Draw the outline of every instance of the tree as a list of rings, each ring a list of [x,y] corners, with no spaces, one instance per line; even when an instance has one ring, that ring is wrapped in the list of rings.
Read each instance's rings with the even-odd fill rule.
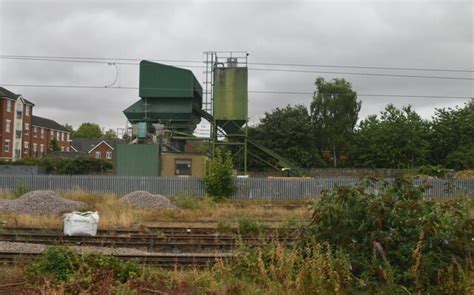
[[[297,164],[301,167],[306,168],[321,166],[322,161],[318,153],[313,144],[313,135],[311,131],[311,119],[306,107],[302,105],[291,106],[289,105],[284,108],[275,108],[271,113],[266,112],[264,117],[260,121],[258,125],[249,129],[249,138],[260,143],[264,146],[272,150]],[[271,159],[266,159],[265,155],[258,155],[266,160],[271,161]],[[258,151],[249,150],[253,153],[258,153]]]
[[[235,190],[235,186],[233,181],[233,177],[232,173],[233,169],[232,156],[230,152],[225,153],[217,147],[215,154],[213,158],[207,162],[206,171],[206,175],[203,180],[206,192],[214,199],[221,199],[230,197]]]
[[[445,165],[451,168],[458,168],[465,165],[460,165],[459,162],[462,161],[462,154],[468,156],[470,150],[474,149],[474,103],[470,103],[461,108],[437,109],[431,124],[431,134],[430,139],[432,148],[430,158],[433,164],[438,164]],[[451,156],[452,153],[456,154]]]
[[[429,137],[429,124],[420,117],[410,106],[404,107],[400,110],[390,103],[381,114],[380,119],[375,115],[370,116],[366,119],[360,122],[358,130],[355,139],[357,148],[354,154],[355,164],[360,167],[381,168],[411,168],[426,164],[430,150]]]
[[[117,134],[116,133],[113,129],[111,129],[107,130],[104,134],[103,137],[110,139],[114,139],[117,138]]]
[[[82,123],[78,129],[74,132],[73,137],[76,138],[98,138],[102,136],[103,136],[102,130],[98,124],[88,122],[86,123]]]
[[[66,123],[64,126],[65,129],[72,134],[74,133],[74,131],[73,126]]]
[[[327,82],[320,76],[315,83],[317,89],[313,96],[313,100],[310,107],[311,117],[316,148],[321,152],[327,151],[331,151],[333,160],[334,167],[338,166],[337,160],[343,156],[347,156],[351,148],[354,131],[358,118],[358,114],[361,107],[361,102],[357,100],[357,93],[353,91],[350,83],[343,79],[335,79],[331,82]]]
[[[50,144],[50,151],[52,152],[56,151],[60,151],[61,149],[58,143],[56,138],[52,138]]]

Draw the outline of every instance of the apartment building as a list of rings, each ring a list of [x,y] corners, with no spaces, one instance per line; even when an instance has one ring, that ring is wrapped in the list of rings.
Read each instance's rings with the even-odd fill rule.
[[[20,94],[16,94],[0,86],[0,141],[1,145],[0,152],[0,159],[12,161],[28,157],[34,157],[44,155],[50,151],[52,138],[55,138],[60,149],[64,151],[69,151],[70,147],[70,133],[63,126],[52,120],[40,117],[34,116],[33,111],[34,104],[30,101],[26,99]]]

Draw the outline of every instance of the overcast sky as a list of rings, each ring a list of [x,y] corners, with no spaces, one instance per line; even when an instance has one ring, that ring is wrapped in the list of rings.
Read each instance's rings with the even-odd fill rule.
[[[244,50],[249,52],[249,62],[361,66],[474,70],[474,46],[473,1],[260,1],[85,1],[42,1],[0,0],[0,55],[103,57],[201,61],[205,50]],[[126,118],[121,111],[139,99],[137,90],[54,88],[36,88],[20,86],[4,86],[37,104],[33,113],[78,127],[81,122],[95,122],[106,128],[125,127]],[[314,81],[319,76],[330,79],[343,77],[351,82],[355,91],[365,94],[399,94],[474,97],[474,80],[457,80],[313,73],[249,71],[249,90],[314,92]],[[71,85],[105,86],[113,82],[116,74],[115,68],[106,64],[94,64],[0,59],[0,86],[10,84]],[[362,103],[361,118],[381,111],[389,102],[399,106],[410,104],[425,118],[430,118],[437,107],[451,107],[465,104],[466,99],[367,97],[359,96]],[[311,95],[253,94],[249,95],[249,117],[254,124],[267,111],[290,104],[311,104]],[[311,71],[365,72],[474,78],[473,72],[381,71],[344,68],[302,68]],[[120,68],[120,86],[138,86],[138,66],[123,64]],[[191,68],[198,79],[203,79],[202,68]]]

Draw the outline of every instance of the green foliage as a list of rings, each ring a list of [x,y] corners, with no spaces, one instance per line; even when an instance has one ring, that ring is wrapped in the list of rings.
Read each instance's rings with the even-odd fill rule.
[[[91,254],[83,257],[82,263],[84,268],[89,270],[86,272],[92,272],[95,270],[107,270],[113,272],[115,277],[118,282],[124,283],[131,279],[138,277],[141,273],[141,269],[138,262],[136,260],[120,261],[117,257],[106,255]]]
[[[39,260],[30,266],[27,271],[27,279],[35,281],[45,279],[50,279],[56,282],[63,281],[68,281],[76,269],[79,263],[79,258],[77,254],[68,248],[62,247],[48,247],[42,255]]]
[[[217,222],[216,231],[221,234],[231,233],[232,231],[232,226],[229,222],[220,220],[222,221]]]
[[[428,140],[429,132],[429,125],[417,113],[412,110],[410,106],[399,109],[390,103],[381,114],[380,119],[376,116],[372,116],[360,122],[355,141],[357,145],[354,157],[355,163],[358,167],[380,168],[411,168],[426,164],[430,150],[430,145]]]
[[[348,253],[353,273],[358,277],[360,289],[371,290],[388,285],[424,294],[460,294],[466,291],[471,266],[470,258],[473,248],[471,238],[474,233],[473,223],[470,219],[469,205],[467,200],[458,200],[447,202],[436,202],[424,197],[424,187],[414,187],[411,179],[397,179],[392,185],[385,182],[377,183],[367,180],[362,181],[357,187],[338,187],[324,193],[319,202],[314,205],[312,223],[305,234],[309,241],[328,242],[332,248]],[[368,189],[376,185],[376,189]]]
[[[446,166],[457,170],[461,170],[474,169],[474,143],[469,146],[462,146],[457,149],[453,152],[449,154],[446,160]]]
[[[110,129],[106,131],[103,136],[105,138],[113,139],[117,138],[117,134],[116,133],[113,129]]]
[[[73,137],[76,138],[98,138],[102,136],[103,136],[102,130],[101,129],[99,125],[94,123],[87,122],[81,124],[78,129],[74,132]]]
[[[272,150],[303,168],[318,167],[325,165],[314,146],[313,134],[307,130],[311,124],[311,118],[306,107],[302,105],[289,106],[289,105],[284,108],[277,108],[270,113],[266,112],[264,117],[262,118],[257,126],[249,128],[248,135],[251,140],[255,141]],[[263,162],[259,162],[252,158],[249,164],[250,167],[260,169],[266,166]],[[258,150],[250,148],[250,152],[259,156],[259,157],[271,162],[272,160]]]
[[[272,243],[258,248],[246,249],[236,259],[232,261],[223,269],[214,269],[217,279],[232,285],[227,288],[233,290],[238,290],[245,294],[249,292],[254,294],[344,294],[353,280],[352,274],[347,266],[349,264],[347,256],[339,252],[334,253],[327,245],[314,244],[302,249],[295,249]]]
[[[314,136],[317,148],[320,152],[329,151],[332,156],[332,160],[334,167],[347,165],[349,152],[352,148],[352,143],[354,132],[361,106],[361,102],[357,100],[357,96],[356,92],[352,90],[352,85],[344,79],[335,79],[331,82],[327,82],[321,77],[316,80],[315,84],[317,88],[310,107]]]
[[[54,152],[55,151],[60,151],[61,149],[58,143],[56,138],[52,138],[50,144],[50,151]]]
[[[132,260],[124,262],[113,256],[93,254],[83,256],[68,248],[64,247],[48,247],[37,262],[28,267],[26,274],[29,281],[34,282],[51,280],[56,283],[62,282],[77,286],[86,291],[94,281],[98,274],[108,273],[115,282],[124,283],[141,275],[142,271],[141,267],[137,262]]]
[[[442,178],[446,176],[447,171],[442,166],[438,165],[435,166],[431,165],[424,165],[426,166],[422,166],[418,169],[418,173],[435,177]]]
[[[93,158],[88,156],[81,156],[73,159],[65,158],[56,158],[44,157],[37,163],[41,166],[45,167],[48,173],[61,174],[85,174],[92,173],[103,172],[110,169],[113,169],[113,165],[111,163],[98,159]]]
[[[13,192],[14,196],[18,198],[19,197],[27,193],[32,190],[22,181],[20,181],[16,183],[15,188]]]
[[[74,133],[74,130],[72,125],[66,123],[64,126],[65,129],[72,134]]]
[[[207,161],[206,170],[206,175],[203,180],[206,191],[209,196],[216,200],[219,200],[230,197],[235,190],[234,179],[232,173],[233,168],[232,161],[232,157],[229,152],[225,153],[221,149],[216,149],[214,157],[211,160]]]
[[[264,232],[268,227],[268,226],[251,218],[244,216],[238,219],[238,233],[242,235],[253,234],[260,234]]]
[[[206,197],[203,198],[194,196],[186,195],[183,195],[172,198],[173,203],[177,205],[178,208],[182,209],[195,210],[199,210],[205,208],[210,208],[216,206],[215,202],[212,198]]]
[[[455,167],[466,165],[462,161],[470,159],[465,157],[472,155],[472,151],[474,144],[474,103],[467,103],[463,108],[457,107],[453,109],[438,109],[432,121],[431,126],[432,131],[430,135],[431,151],[431,162],[435,164],[440,164],[449,168],[464,169]],[[449,160],[449,156],[453,153],[455,154]]]

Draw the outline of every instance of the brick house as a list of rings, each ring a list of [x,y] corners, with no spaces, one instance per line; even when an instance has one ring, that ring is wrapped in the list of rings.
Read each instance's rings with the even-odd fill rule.
[[[27,100],[20,94],[16,94],[0,86],[0,141],[1,145],[0,152],[0,159],[13,161],[27,157],[32,157],[44,155],[49,151],[51,142],[53,136],[57,138],[59,146],[65,151],[70,150],[70,133],[62,126],[55,121],[44,118],[33,116],[33,107],[35,106],[32,102]]]
[[[51,151],[51,143],[54,138],[62,152],[70,152],[70,140],[71,134],[66,128],[55,121],[48,119],[36,116],[32,116],[30,135],[30,155],[33,157],[42,156]]]
[[[117,144],[124,143],[124,140],[120,139],[96,138],[92,139],[73,139],[71,143],[71,150],[77,152],[89,155],[97,159],[101,159],[106,161],[113,162],[115,157],[115,152]]]

